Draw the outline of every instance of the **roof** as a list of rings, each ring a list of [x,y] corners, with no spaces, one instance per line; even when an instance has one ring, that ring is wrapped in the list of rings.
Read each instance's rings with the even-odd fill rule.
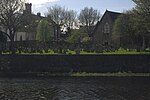
[[[113,22],[119,17],[117,16],[119,16],[123,13],[115,12],[114,12],[106,10],[105,14],[106,13],[109,13],[110,17],[111,17]]]

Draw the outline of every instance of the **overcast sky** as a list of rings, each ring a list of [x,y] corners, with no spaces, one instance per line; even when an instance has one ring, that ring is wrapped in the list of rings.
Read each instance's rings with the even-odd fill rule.
[[[122,12],[133,8],[134,6],[134,2],[133,4],[132,0],[27,0],[28,3],[32,3],[33,5],[32,4],[32,9],[33,13],[41,12],[43,16],[47,11],[47,8],[52,6],[56,4],[76,11],[79,12],[85,7],[93,7],[95,9],[101,10],[100,11],[102,15],[106,9],[111,11]]]

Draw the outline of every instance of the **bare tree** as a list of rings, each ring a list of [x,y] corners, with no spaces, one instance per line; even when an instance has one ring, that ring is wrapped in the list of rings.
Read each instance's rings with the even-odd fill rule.
[[[77,13],[77,12],[73,10],[70,10],[66,11],[66,17],[65,15],[66,20],[65,18],[66,22],[65,23],[67,27],[72,28],[73,28],[74,25],[76,21]]]
[[[56,5],[54,6],[53,6],[49,8],[48,7],[48,11],[47,16],[51,17],[52,20],[58,25],[63,26],[61,25],[66,25],[70,27],[71,27],[76,18],[77,13],[73,10],[69,10],[64,7],[63,7]]]
[[[13,54],[14,52],[15,54],[14,45],[14,37],[17,30],[20,24],[20,19],[21,13],[23,10],[24,1],[22,0],[1,0],[0,3],[0,22],[3,27],[4,27],[9,31],[5,34],[10,40],[11,46],[10,48]]]
[[[52,20],[58,25],[62,25],[65,21],[66,12],[65,14],[66,8],[56,5],[55,6],[49,7],[48,10],[47,16],[51,17]]]
[[[60,32],[60,28],[63,24],[65,21],[64,22],[65,16],[64,18],[66,9],[63,7],[57,5],[53,5],[55,6],[52,6],[48,8],[48,12],[47,12],[46,16],[54,22],[52,23],[54,27],[54,37],[55,39],[54,40],[58,41],[59,40]]]
[[[71,10],[68,10],[67,8],[59,6],[60,5],[57,5],[53,6],[49,8],[48,9],[48,13],[45,15],[47,16],[52,20],[54,21],[54,26],[57,26],[55,27],[56,29],[55,33],[54,31],[54,36],[58,36],[56,38],[58,39],[60,33],[59,33],[61,28],[61,30],[64,30],[65,28],[69,29],[72,28],[76,18],[76,14],[77,15],[75,11]]]
[[[90,36],[92,32],[92,29],[95,24],[100,18],[100,12],[98,10],[91,8],[93,7],[90,8],[86,7],[82,10],[81,11],[78,17],[78,18],[81,24],[86,27],[86,31]]]

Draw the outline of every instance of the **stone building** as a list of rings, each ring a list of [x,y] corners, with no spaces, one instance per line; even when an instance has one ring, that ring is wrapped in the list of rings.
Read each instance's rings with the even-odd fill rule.
[[[111,48],[112,46],[112,34],[114,23],[118,16],[122,14],[121,13],[115,12],[110,11],[106,10],[100,21],[99,20],[95,27],[93,34],[93,39],[94,47],[97,48],[101,49],[102,51],[102,49],[107,47],[108,49],[108,47]]]
[[[41,22],[39,21],[45,17],[42,17],[40,13],[37,13],[37,15],[33,14],[32,13],[32,4],[30,3],[25,3],[25,10],[23,12],[22,17],[21,15],[22,19],[21,17],[22,21],[22,25],[23,23],[22,27],[17,31],[19,32],[16,32],[14,40],[17,41],[21,41],[32,40],[36,40],[36,30],[38,23],[39,22]]]
[[[22,25],[18,31],[16,32],[14,40],[17,41],[35,41],[36,39],[37,30],[38,24],[42,19],[46,19],[46,17],[41,16],[41,13],[33,14],[32,11],[32,4],[30,3],[25,3],[25,10],[23,12],[21,20],[22,20]],[[50,25],[52,25],[53,29],[53,39],[54,41],[58,40],[60,36],[60,32],[57,32],[57,24],[56,26],[54,22],[52,19]]]

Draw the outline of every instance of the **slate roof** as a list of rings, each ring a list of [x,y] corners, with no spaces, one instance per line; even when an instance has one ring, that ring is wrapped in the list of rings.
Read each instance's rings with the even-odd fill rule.
[[[118,17],[119,16],[123,13],[114,12],[106,10],[107,14],[108,12],[113,22],[115,22],[115,21]]]

